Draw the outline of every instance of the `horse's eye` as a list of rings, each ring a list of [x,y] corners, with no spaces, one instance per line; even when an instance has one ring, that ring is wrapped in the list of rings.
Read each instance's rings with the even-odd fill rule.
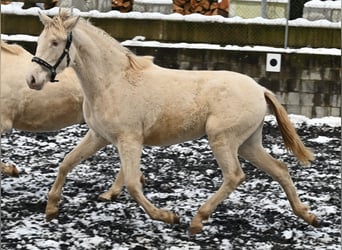
[[[56,41],[52,41],[52,43],[51,43],[53,47],[57,47],[58,46],[58,42]]]

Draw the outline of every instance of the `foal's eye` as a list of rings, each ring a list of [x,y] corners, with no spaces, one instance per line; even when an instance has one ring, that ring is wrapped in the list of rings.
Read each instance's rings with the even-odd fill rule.
[[[51,45],[54,47],[57,47],[58,46],[58,42],[56,41],[52,41]]]

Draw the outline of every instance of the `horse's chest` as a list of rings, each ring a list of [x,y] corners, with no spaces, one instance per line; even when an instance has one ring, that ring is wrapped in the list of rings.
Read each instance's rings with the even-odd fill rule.
[[[89,127],[98,134],[110,142],[115,144],[117,137],[124,133],[131,131],[136,131],[141,128],[135,124],[139,124],[139,122],[131,112],[124,112],[113,105],[105,106],[107,105],[102,105],[99,107],[95,106],[85,105],[84,109],[84,113],[85,119]]]
[[[113,125],[113,121],[109,120],[109,115],[107,114],[108,110],[108,108],[100,108],[92,106],[88,104],[84,104],[84,114],[85,120],[89,127],[90,128],[102,136],[107,139],[109,139],[107,135]]]

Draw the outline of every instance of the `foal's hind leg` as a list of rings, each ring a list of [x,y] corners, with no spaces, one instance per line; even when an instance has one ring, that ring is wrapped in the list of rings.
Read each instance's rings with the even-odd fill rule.
[[[58,174],[54,183],[48,195],[48,200],[46,210],[46,217],[47,221],[49,221],[57,216],[58,210],[57,205],[60,200],[61,196],[62,188],[65,182],[65,179],[68,173],[81,161],[86,159],[108,144],[108,142],[102,138],[98,136],[90,129],[80,143],[68,154],[66,156],[62,162],[59,167]]]
[[[240,156],[249,161],[260,169],[267,173],[276,181],[281,185],[285,192],[293,210],[295,214],[303,219],[308,223],[314,226],[319,226],[319,221],[316,215],[312,214],[308,212],[308,207],[301,202],[297,194],[296,189],[289,174],[287,166],[282,162],[275,159],[269,154],[265,150],[262,146],[261,141],[261,127],[252,137],[241,146],[239,152]]]
[[[219,135],[214,137],[209,136],[209,142],[215,157],[222,171],[223,177],[223,182],[221,186],[217,192],[207,201],[200,207],[197,213],[191,222],[190,227],[190,233],[193,234],[199,233],[203,227],[203,221],[207,220],[217,206],[244,180],[245,176],[241,168],[237,155],[237,145],[231,145],[230,141],[234,141],[234,139],[229,140],[227,134],[226,136],[224,132]]]
[[[110,201],[113,199],[117,198],[120,194],[123,188],[124,182],[124,178],[123,173],[121,167],[120,169],[115,180],[109,190],[103,193],[99,196],[99,199],[103,201]]]
[[[123,188],[124,182],[124,178],[122,169],[120,167],[120,169],[116,178],[109,190],[103,193],[99,196],[99,199],[103,201],[110,201],[117,198],[120,194]],[[143,175],[142,174],[140,180],[143,185],[145,181],[145,180]]]

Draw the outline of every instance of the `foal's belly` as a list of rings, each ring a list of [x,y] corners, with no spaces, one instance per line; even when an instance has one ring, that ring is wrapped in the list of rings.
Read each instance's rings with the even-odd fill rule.
[[[205,121],[199,117],[196,118],[192,117],[187,117],[187,119],[182,119],[185,117],[163,117],[154,123],[151,127],[144,129],[144,145],[157,145],[162,146],[175,144],[194,139],[201,137],[205,134]]]
[[[144,137],[144,145],[157,146],[164,146],[176,144],[195,139],[202,137],[205,133],[204,130],[192,130],[188,131],[171,131],[173,132],[167,131],[154,131]]]

